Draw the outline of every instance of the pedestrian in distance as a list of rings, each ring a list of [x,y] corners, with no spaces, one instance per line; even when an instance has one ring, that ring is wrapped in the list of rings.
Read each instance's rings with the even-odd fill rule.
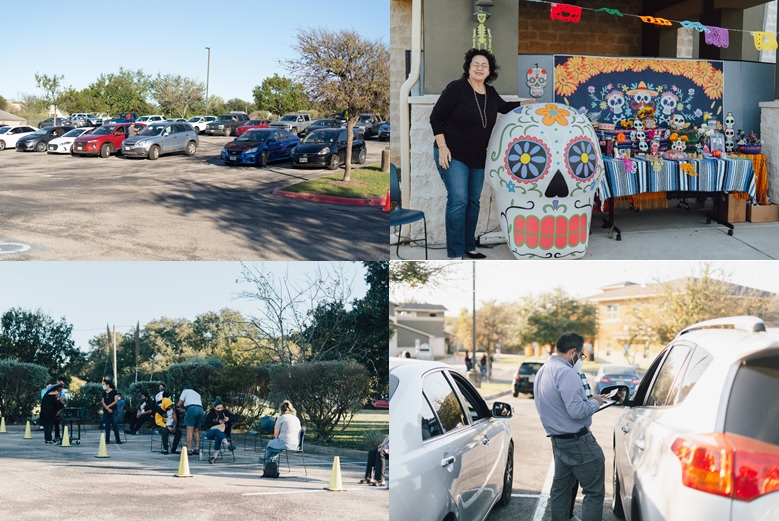
[[[487,375],[487,357],[485,353],[481,358],[480,361],[480,365],[481,377],[482,379],[486,379]]]
[[[382,487],[386,485],[384,472],[385,466],[385,461],[389,456],[389,438],[387,435],[378,447],[369,451],[364,479],[360,480],[359,484],[369,484],[367,485]],[[373,478],[370,477],[373,473]]]
[[[173,402],[169,397],[167,392],[164,392],[160,406],[155,415],[155,423],[157,427],[157,431],[162,437],[162,447],[161,454],[170,454],[168,453],[178,454],[178,447],[182,436],[182,432],[178,420],[178,415],[174,406]],[[172,445],[172,449],[169,453],[169,437],[172,433],[174,437]]]
[[[447,257],[454,258],[484,259],[485,255],[476,251],[475,233],[480,210],[480,199],[483,186],[488,143],[499,112],[506,113],[520,106],[520,102],[506,102],[498,94],[494,87],[488,85],[498,77],[498,67],[494,56],[486,50],[470,49],[465,55],[462,77],[448,84],[439,97],[430,115],[430,122],[435,140],[433,146],[434,159],[447,193],[445,217]]]
[[[61,388],[58,386],[53,386],[48,392],[44,394],[41,401],[40,422],[44,430],[45,444],[50,445],[55,443],[52,439],[52,430],[59,414],[61,409],[64,408],[64,404],[58,400],[58,394]]]
[[[213,454],[209,460],[209,463],[215,463],[218,452],[223,444],[229,451],[235,451],[235,446],[228,440],[229,428],[233,421],[233,416],[226,410],[222,401],[221,397],[217,396],[212,405],[212,408],[206,416],[204,422],[204,427],[206,431],[205,437],[210,440],[214,440],[214,447]]]
[[[535,405],[543,426],[552,443],[554,462],[554,477],[550,494],[551,521],[568,521],[570,517],[570,504],[573,485],[578,480],[581,484],[584,497],[582,504],[582,521],[601,521],[605,492],[605,458],[602,450],[589,429],[593,415],[605,401],[603,395],[595,395],[588,399],[578,372],[583,364],[583,337],[576,332],[569,332],[560,336],[556,344],[556,351],[537,373],[534,385]]]
[[[184,417],[184,425],[186,428],[186,436],[187,448],[189,455],[199,455],[200,442],[199,429],[203,424],[205,413],[202,404],[201,395],[192,389],[188,384],[180,395],[177,403],[177,407],[183,407],[186,411]]]
[[[105,442],[110,444],[110,439],[111,429],[113,428],[116,440],[115,444],[122,444],[118,424],[118,414],[117,405],[119,401],[119,395],[113,382],[107,379],[105,386],[105,392],[101,402],[103,409],[103,423],[105,426]]]
[[[466,352],[464,361],[466,366],[466,371],[471,371],[473,367],[472,360],[470,357],[468,352]]]

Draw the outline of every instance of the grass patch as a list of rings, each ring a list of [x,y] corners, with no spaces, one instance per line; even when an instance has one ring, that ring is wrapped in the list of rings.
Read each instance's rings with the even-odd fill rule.
[[[284,191],[317,195],[364,199],[385,197],[389,188],[389,174],[381,171],[379,165],[352,169],[350,174],[351,180],[347,183],[342,181],[343,170],[326,176],[285,187]]]
[[[477,390],[482,396],[486,396],[498,392],[503,392],[511,390],[512,386],[506,383],[481,381],[481,386]]]
[[[375,447],[379,444],[372,440],[382,433],[385,437],[389,432],[389,410],[360,410],[354,417],[348,427],[343,431],[340,425],[335,429],[328,445],[338,447],[362,450],[367,450]]]

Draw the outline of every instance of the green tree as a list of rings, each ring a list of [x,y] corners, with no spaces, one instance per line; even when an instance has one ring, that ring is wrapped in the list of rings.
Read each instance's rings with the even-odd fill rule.
[[[67,113],[72,114],[78,112],[103,112],[108,110],[102,99],[96,96],[90,87],[80,90],[76,90],[71,88],[66,90],[62,95],[59,103],[62,110]]]
[[[264,79],[262,83],[254,88],[253,93],[255,104],[258,110],[265,110],[277,115],[281,115],[285,113],[302,111],[308,108],[309,105],[304,86],[290,79],[274,73],[272,77]]]
[[[171,116],[184,117],[189,114],[190,109],[197,103],[203,101],[204,95],[204,85],[192,79],[180,75],[168,74],[164,75],[158,74],[156,78],[152,81],[151,96],[158,104],[162,113]]]
[[[537,341],[542,346],[554,346],[557,340],[561,334],[570,331],[574,331],[586,338],[593,338],[596,332],[597,322],[597,309],[595,304],[578,300],[570,296],[561,288],[557,288],[550,292],[541,294],[527,303],[527,323],[521,338],[524,345]]]
[[[8,106],[8,103],[6,99],[2,96],[0,96],[0,110],[7,110]]]
[[[365,275],[365,280],[368,285],[368,290],[364,298],[357,300],[353,303],[352,312],[354,319],[356,335],[360,340],[361,349],[351,357],[366,366],[376,382],[376,391],[383,396],[388,395],[388,368],[389,364],[387,344],[390,334],[388,322],[389,310],[389,261],[372,261],[363,263],[366,270]]]
[[[35,125],[41,120],[47,118],[48,108],[45,100],[36,96],[28,94],[23,94],[20,98],[21,106],[17,114],[20,117]]]
[[[40,402],[40,391],[50,377],[46,367],[35,364],[20,362],[16,360],[0,358],[0,410],[8,423],[23,422],[29,418],[35,405]]]
[[[104,111],[113,114],[126,111],[134,111],[140,113],[148,113],[156,111],[149,101],[153,83],[151,77],[141,70],[126,70],[120,67],[118,73],[101,74],[96,81],[89,86],[94,95],[104,101]]]
[[[339,112],[345,110],[348,114],[346,164],[343,181],[350,182],[352,140],[354,125],[362,112],[388,113],[389,104],[389,66],[390,58],[388,46],[382,42],[364,39],[354,31],[334,31],[319,28],[298,30],[297,44],[293,46],[299,56],[286,62],[286,67],[297,81],[304,85],[311,100],[330,112]]]
[[[50,76],[43,74],[35,73],[35,78],[37,87],[43,89],[44,93],[45,93],[43,97],[48,106],[54,106],[55,119],[59,103],[60,98],[65,90],[62,84],[62,80],[64,80],[64,75],[60,76],[56,75]]]
[[[225,106],[227,112],[232,111],[243,111],[249,113],[253,111],[255,107],[253,103],[237,98],[232,98],[226,102]]]
[[[414,262],[392,261],[389,266],[388,279],[393,286],[407,286],[413,288],[421,287],[425,286],[430,287],[437,287],[444,283],[450,273],[453,266],[459,266],[461,263],[437,262],[422,261]]]
[[[492,357],[495,348],[498,344],[503,345],[506,338],[510,337],[516,325],[515,317],[511,314],[509,305],[491,300],[482,304],[476,313],[476,351],[480,351],[480,347],[485,351],[487,358],[487,379],[491,382]],[[462,309],[460,315],[457,328],[457,335],[464,346],[468,346],[468,350],[472,351],[473,337],[473,315],[465,309]],[[473,352],[474,360],[474,367],[478,363],[478,359]]]
[[[76,347],[71,337],[72,327],[63,317],[57,322],[40,310],[30,311],[12,307],[0,317],[0,358],[10,358],[22,362],[40,365],[48,369],[52,376],[70,373],[73,368],[80,368],[83,363],[83,355]]]

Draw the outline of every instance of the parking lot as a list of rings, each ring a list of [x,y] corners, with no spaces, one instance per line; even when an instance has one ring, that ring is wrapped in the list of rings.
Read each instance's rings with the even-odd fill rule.
[[[299,455],[290,455],[291,472],[283,463],[279,479],[262,478],[257,452],[244,450],[242,435],[237,435],[236,462],[210,464],[193,456],[189,459],[191,478],[176,478],[181,456],[150,452],[150,435],[128,436],[128,444],[107,444],[108,458],[97,458],[99,431],[92,429],[82,434],[81,444],[68,447],[44,444],[42,431],[33,429],[33,440],[23,440],[23,428],[9,425],[8,434],[0,434],[0,461],[4,474],[0,495],[2,518],[14,518],[22,513],[25,520],[77,519],[82,520],[147,518],[153,513],[166,518],[183,516],[205,520],[244,519],[283,520],[287,519],[356,520],[388,518],[389,496],[387,489],[357,484],[364,472],[365,460],[354,457],[339,456],[344,492],[328,491],[334,456],[309,453],[305,455],[307,477]],[[155,437],[158,451],[160,437]]]
[[[4,150],[0,155],[0,260],[320,260],[385,259],[387,255],[387,215],[378,207],[343,206],[288,199],[271,195],[274,189],[331,173],[321,169],[292,169],[288,161],[272,163],[266,168],[223,166],[220,156],[221,147],[233,138],[201,136],[197,153],[190,158],[180,154],[165,156],[156,161],[111,156],[107,159]],[[387,144],[376,140],[367,141],[368,164],[377,164]]]

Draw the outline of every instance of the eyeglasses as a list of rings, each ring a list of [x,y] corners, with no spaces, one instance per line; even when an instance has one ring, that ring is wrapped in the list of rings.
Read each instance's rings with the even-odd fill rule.
[[[484,70],[488,70],[489,68],[489,64],[487,63],[471,63],[471,68]]]

